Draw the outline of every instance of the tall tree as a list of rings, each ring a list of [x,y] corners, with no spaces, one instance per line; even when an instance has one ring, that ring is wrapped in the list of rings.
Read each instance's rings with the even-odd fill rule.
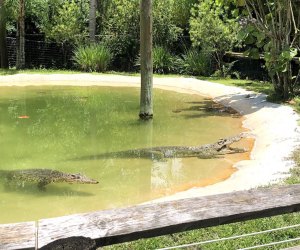
[[[98,19],[99,27],[99,32],[100,34],[103,30],[105,20],[106,22],[107,16],[107,15],[109,8],[111,5],[113,1],[109,0],[97,0],[97,2],[96,4],[99,15],[97,18]]]
[[[6,41],[6,15],[5,0],[0,0],[0,68],[8,68],[8,57]]]
[[[97,1],[95,0],[90,0],[89,17],[89,34],[90,42],[93,43],[94,43],[96,39],[95,40],[96,30],[96,17]]]
[[[152,49],[152,0],[141,0],[140,7],[140,43],[141,65],[141,83],[140,106],[140,110],[139,117],[143,120],[148,120],[153,118],[153,72]]]
[[[259,0],[245,0],[244,3],[248,11],[249,16],[248,23],[242,34],[247,44],[256,46],[248,51],[250,55],[258,57],[260,52],[263,52],[266,63],[266,67],[268,71],[276,93],[286,100],[293,91],[299,77],[300,70],[297,77],[292,76],[291,62],[294,56],[296,56],[300,51],[299,45],[300,25],[300,20],[297,16],[297,12],[299,15],[299,1],[291,0],[267,0],[263,1]]]
[[[19,8],[17,26],[17,52],[16,67],[17,69],[21,69],[25,67],[25,0],[19,0]]]
[[[225,64],[223,59],[226,51],[230,51],[237,43],[237,38],[238,24],[235,17],[233,17],[232,13],[226,4],[221,5],[216,1],[206,0],[202,0],[192,8],[190,22],[190,35],[193,46],[201,48],[204,53],[213,55],[214,63],[216,66],[217,72],[223,74],[221,75],[226,76],[226,69]]]

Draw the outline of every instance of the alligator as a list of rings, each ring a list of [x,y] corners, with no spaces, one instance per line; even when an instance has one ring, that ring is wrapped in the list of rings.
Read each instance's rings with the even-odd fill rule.
[[[197,157],[203,159],[217,158],[223,155],[227,154],[242,153],[248,150],[241,148],[233,148],[229,146],[232,144],[249,135],[246,133],[240,133],[240,134],[227,138],[221,139],[214,143],[197,146],[163,146],[146,148],[126,150],[125,151],[111,152],[90,156],[84,156],[72,160],[88,160],[93,159],[116,158],[146,158],[154,160],[163,160],[167,158],[172,158]]]
[[[12,183],[10,182],[18,183],[18,185],[24,185],[24,183],[37,183],[38,188],[41,190],[45,190],[45,186],[51,183],[58,183],[65,182],[71,184],[75,183],[86,184],[95,184],[99,183],[96,180],[89,178],[84,175],[78,173],[76,174],[66,173],[55,170],[47,169],[26,169],[22,170],[0,170],[0,178],[4,178],[7,184]]]

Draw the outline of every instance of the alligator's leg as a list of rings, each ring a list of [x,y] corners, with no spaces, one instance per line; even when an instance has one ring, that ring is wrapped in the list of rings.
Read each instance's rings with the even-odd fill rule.
[[[41,191],[46,191],[46,185],[50,183],[45,181],[41,181],[39,182],[38,183],[38,189]]]
[[[244,148],[232,147],[228,147],[225,149],[221,151],[227,154],[243,153],[247,152],[248,150]]]
[[[202,150],[202,151],[198,153],[197,157],[201,159],[208,159],[221,158],[224,153],[216,150]]]
[[[154,160],[161,161],[165,160],[165,158],[164,154],[160,151],[154,150],[150,150],[149,152],[151,155],[151,159]]]

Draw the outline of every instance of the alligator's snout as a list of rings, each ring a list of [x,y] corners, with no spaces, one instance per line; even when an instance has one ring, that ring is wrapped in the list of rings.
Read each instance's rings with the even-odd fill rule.
[[[96,180],[90,178],[84,175],[80,174],[70,174],[70,178],[66,181],[70,183],[74,183],[91,184],[96,184],[100,183]]]

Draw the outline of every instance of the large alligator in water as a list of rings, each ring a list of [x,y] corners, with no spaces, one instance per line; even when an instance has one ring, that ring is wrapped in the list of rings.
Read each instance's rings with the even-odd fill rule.
[[[234,148],[229,146],[232,144],[249,135],[246,133],[240,133],[240,134],[227,138],[221,139],[214,143],[197,146],[165,146],[145,148],[114,152],[105,153],[97,155],[85,156],[78,158],[72,160],[88,160],[93,159],[116,158],[146,158],[154,160],[163,160],[167,158],[176,158],[193,157],[197,157],[202,159],[217,158],[223,155],[227,154],[242,153],[247,151],[242,148]]]
[[[0,170],[0,177],[5,180],[6,184],[15,183],[19,185],[24,185],[24,183],[37,183],[39,189],[45,190],[45,186],[51,183],[58,183],[65,182],[71,184],[77,183],[84,184],[96,184],[99,182],[81,174],[74,174],[61,172],[56,170],[46,169],[25,169],[23,170]]]

